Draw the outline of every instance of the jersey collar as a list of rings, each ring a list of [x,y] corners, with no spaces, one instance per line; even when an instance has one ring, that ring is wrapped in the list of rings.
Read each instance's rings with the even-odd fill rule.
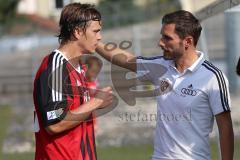
[[[56,49],[55,48],[54,52],[59,53],[62,57],[63,55],[63,57],[75,70],[79,73],[83,72],[82,71],[83,66],[82,68],[81,66],[83,65],[80,63],[79,62],[79,66],[76,68],[71,64],[67,58],[60,50]]]
[[[198,59],[188,68],[184,71],[188,71],[187,70],[191,72],[195,72],[200,66],[201,68],[201,65],[204,61],[205,60],[204,57],[204,53],[200,51],[196,51],[197,55],[198,55]],[[175,64],[173,60],[172,59],[169,63],[169,67],[170,67],[176,70]]]
[[[188,70],[192,72],[195,72],[200,66],[201,68],[201,65],[204,61],[204,53],[200,51],[196,51],[198,55],[199,58],[193,63],[195,64],[191,64],[193,65],[189,67]]]

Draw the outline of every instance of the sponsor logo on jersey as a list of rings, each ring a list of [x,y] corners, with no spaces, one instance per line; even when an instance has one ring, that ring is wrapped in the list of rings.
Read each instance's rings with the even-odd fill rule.
[[[182,88],[181,91],[182,94],[190,96],[196,96],[197,94],[197,90],[193,89],[193,85],[191,84],[186,88]]]

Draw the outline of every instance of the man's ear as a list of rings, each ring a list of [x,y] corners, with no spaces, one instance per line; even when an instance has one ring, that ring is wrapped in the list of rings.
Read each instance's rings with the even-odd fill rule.
[[[79,39],[84,35],[83,30],[79,28],[75,28],[73,32],[73,34],[74,38]]]
[[[189,48],[189,47],[194,45],[193,37],[191,36],[186,36],[184,40],[185,44],[183,45],[185,45],[185,49]]]

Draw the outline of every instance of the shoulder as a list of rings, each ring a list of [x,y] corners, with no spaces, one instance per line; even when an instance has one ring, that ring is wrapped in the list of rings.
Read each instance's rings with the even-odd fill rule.
[[[203,71],[207,73],[212,76],[220,77],[224,78],[223,77],[225,78],[225,75],[224,74],[220,69],[210,62],[206,60],[202,63],[203,69]]]
[[[60,55],[61,54],[54,51],[52,51],[52,52],[44,57],[42,61],[41,66],[42,68],[44,65],[44,68],[47,68],[53,65],[52,64],[54,61],[55,63],[60,59],[63,57]]]
[[[221,86],[225,86],[225,88],[227,83],[228,85],[228,80],[223,72],[217,67],[210,62],[206,60],[202,63],[203,69],[204,74],[205,72],[206,79],[209,79],[213,82],[210,84],[214,85],[217,84]]]
[[[56,50],[52,51],[51,55],[50,53],[49,55],[49,62],[51,65],[51,62],[54,66],[55,65],[63,61],[64,59],[63,55],[59,52],[58,53]]]
[[[43,75],[47,74],[47,75],[56,70],[60,68],[64,68],[59,66],[61,66],[66,63],[65,62],[63,56],[59,53],[54,51],[44,57],[40,65],[37,73],[37,77],[38,77],[43,74]]]

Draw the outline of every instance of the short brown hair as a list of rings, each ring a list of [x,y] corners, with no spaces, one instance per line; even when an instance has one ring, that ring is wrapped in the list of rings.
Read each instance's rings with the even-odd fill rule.
[[[196,46],[201,33],[202,28],[200,23],[198,19],[191,13],[187,11],[183,10],[178,10],[180,11],[173,12],[165,15],[162,20],[162,24],[175,24],[175,33],[182,39],[183,39],[187,36],[192,36],[194,41],[194,46]]]
[[[60,21],[59,22],[60,32],[58,36],[59,43],[65,42],[69,40],[70,40],[71,36],[72,35],[74,30],[77,27],[81,28],[85,34],[86,29],[88,26],[89,25],[88,22],[92,20],[95,21],[101,21],[101,16],[100,12],[96,10],[94,5],[88,4],[75,3],[71,3],[64,7],[61,13]]]

